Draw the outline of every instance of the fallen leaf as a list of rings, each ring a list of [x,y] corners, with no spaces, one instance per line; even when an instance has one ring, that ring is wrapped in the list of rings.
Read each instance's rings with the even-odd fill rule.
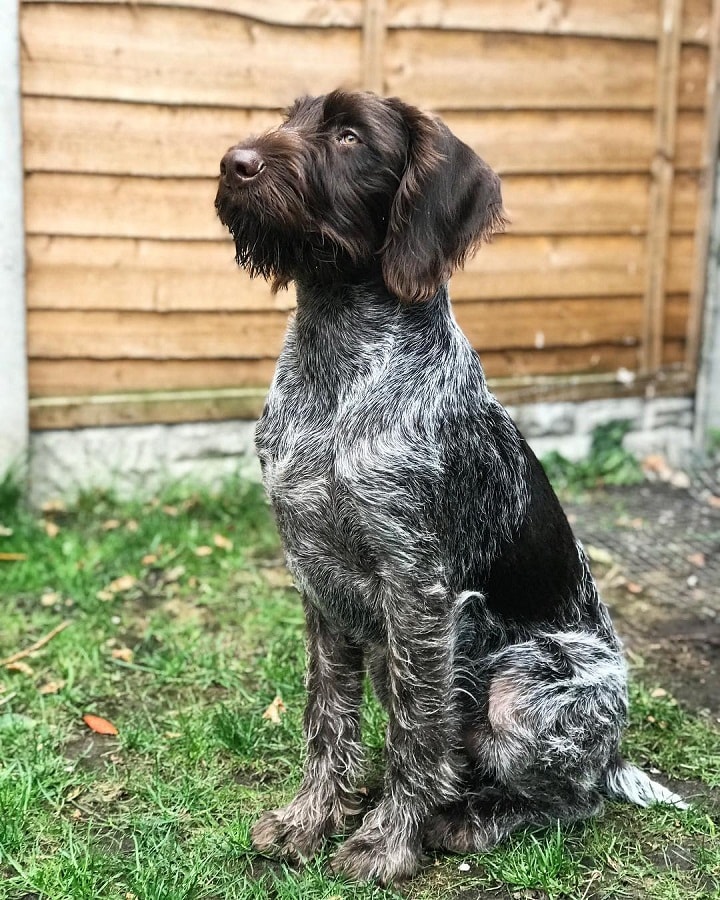
[[[8,663],[4,666],[7,671],[16,672],[29,676],[33,676],[33,670],[30,665],[22,661],[17,661]]]
[[[651,697],[657,699],[667,697],[668,692],[662,688],[655,688],[650,695]]]
[[[126,787],[124,782],[106,781],[100,781],[93,784],[90,793],[90,800],[97,803],[110,803],[121,797],[125,792]]]
[[[262,718],[270,721],[274,724],[280,724],[282,714],[286,712],[286,707],[280,695],[277,695],[264,712]]]
[[[158,558],[155,554],[146,554],[141,561],[142,565],[148,566],[152,565],[157,562]]]
[[[111,655],[113,659],[117,659],[128,663],[132,662],[134,656],[134,652],[130,648],[124,647],[113,649]]]
[[[51,607],[60,602],[61,598],[61,594],[58,592],[46,592],[41,596],[40,600],[40,604],[44,607]]]
[[[115,596],[113,593],[107,590],[101,590],[96,593],[96,598],[104,602],[108,602],[113,600]]]
[[[706,563],[706,558],[704,553],[700,552],[696,552],[687,556],[687,561],[696,566],[701,568],[705,567]]]
[[[176,739],[182,737],[181,733],[169,731],[164,733],[164,737],[167,739]]]
[[[109,519],[102,523],[101,529],[105,531],[110,531],[119,528],[121,524],[120,520],[116,519]]]
[[[117,735],[119,730],[108,720],[93,714],[87,714],[82,717],[86,725],[95,733],[109,735]]]
[[[644,587],[638,583],[632,582],[627,582],[625,586],[627,590],[631,593],[636,595],[641,593],[644,591]]]
[[[233,549],[233,542],[226,537],[220,534],[214,534],[213,541],[216,547],[229,551]]]
[[[168,584],[176,582],[184,575],[186,570],[183,565],[179,565],[167,570],[164,574],[164,581]]]
[[[167,515],[171,517],[178,517],[179,511],[177,507],[169,505],[164,505],[161,510]]]
[[[117,578],[107,585],[107,590],[114,594],[127,591],[136,585],[137,579],[131,575],[127,574]]]
[[[194,552],[196,556],[201,557],[207,557],[213,553],[212,547],[205,545],[194,548]]]
[[[139,530],[139,524],[135,519],[131,519],[126,522],[125,527],[128,532],[134,533]]]
[[[65,685],[65,681],[61,680],[56,681],[49,681],[38,688],[40,695],[50,695],[57,694]]]
[[[66,512],[66,504],[60,499],[52,499],[43,503],[41,507],[42,511],[45,513],[53,514]]]
[[[60,531],[60,527],[54,522],[49,520],[43,520],[43,526],[46,533],[50,538],[54,538],[58,535]]]

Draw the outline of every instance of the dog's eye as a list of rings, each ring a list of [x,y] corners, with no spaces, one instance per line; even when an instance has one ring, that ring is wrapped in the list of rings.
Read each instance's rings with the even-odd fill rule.
[[[338,143],[347,144],[355,144],[360,142],[358,135],[350,129],[345,129],[337,135],[337,139]]]

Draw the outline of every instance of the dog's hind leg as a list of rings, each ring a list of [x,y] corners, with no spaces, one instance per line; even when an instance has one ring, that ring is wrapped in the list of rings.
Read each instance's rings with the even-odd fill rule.
[[[479,684],[484,686],[483,713],[465,731],[465,746],[488,787],[471,790],[458,802],[444,809],[427,822],[424,837],[425,846],[462,852],[485,851],[514,831],[525,826],[577,821],[594,815],[601,808],[607,772],[614,763],[626,713],[625,668],[617,648],[590,631],[543,634],[531,640],[503,648],[486,660]]]
[[[306,601],[308,669],[307,676],[307,700],[304,722],[307,750],[303,779],[297,795],[286,807],[264,813],[254,827],[252,836],[255,848],[262,852],[273,852],[295,861],[305,861],[317,850],[326,836],[340,829],[345,816],[359,812],[359,803],[353,789],[353,783],[361,758],[359,711],[362,694],[362,651],[341,634],[331,629],[312,604]]]

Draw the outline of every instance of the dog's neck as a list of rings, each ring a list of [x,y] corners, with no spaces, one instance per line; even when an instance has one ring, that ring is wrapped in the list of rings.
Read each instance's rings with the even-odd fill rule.
[[[346,388],[391,358],[393,369],[397,371],[407,367],[409,380],[451,355],[475,355],[455,321],[450,305],[447,285],[443,285],[431,300],[413,304],[402,303],[382,285],[367,282],[337,284],[331,288],[308,281],[296,282],[298,305],[290,339],[285,349],[286,361],[299,373],[310,390],[340,397]]]

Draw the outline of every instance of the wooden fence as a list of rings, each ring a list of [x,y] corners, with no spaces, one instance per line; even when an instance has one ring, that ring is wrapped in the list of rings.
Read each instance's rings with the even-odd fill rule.
[[[21,11],[31,423],[34,428],[255,416],[281,344],[292,292],[274,296],[233,267],[233,246],[214,216],[213,202],[219,158],[228,146],[247,134],[271,126],[294,96],[344,86],[376,89],[437,112],[501,174],[512,227],[452,280],[457,317],[479,351],[499,393],[506,398],[606,396],[645,389],[690,393],[694,385],[710,205],[710,169],[717,146],[720,0],[445,0],[162,0],[71,2],[23,1]]]

